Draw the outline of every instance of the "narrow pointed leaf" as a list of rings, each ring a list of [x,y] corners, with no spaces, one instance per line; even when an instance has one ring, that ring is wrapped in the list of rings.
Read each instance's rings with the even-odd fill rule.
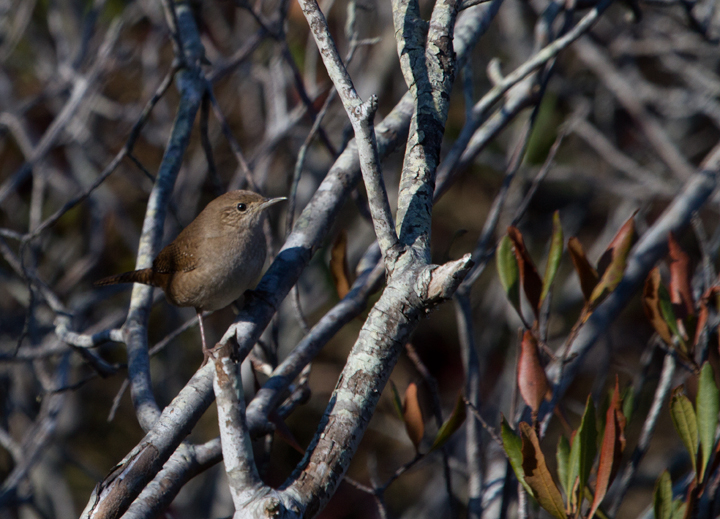
[[[684,519],[687,514],[687,504],[680,499],[676,499],[673,503],[673,509],[671,517],[673,519]]]
[[[683,319],[694,314],[694,306],[690,278],[690,261],[688,255],[685,253],[677,242],[672,232],[670,232],[668,240],[670,263],[670,292],[672,304],[674,305],[675,312],[679,319]]]
[[[303,454],[305,450],[301,447],[295,438],[290,429],[279,414],[274,411],[269,416],[269,421],[275,425],[275,434],[284,441],[298,453]]]
[[[588,303],[591,308],[597,307],[609,294],[613,292],[621,280],[623,276],[627,263],[627,257],[633,242],[634,230],[634,213],[625,223],[618,232],[606,251],[601,258],[598,267],[598,272],[602,272],[600,279],[590,296]],[[607,263],[607,267],[603,269],[605,261]]]
[[[616,253],[616,249],[620,246],[622,242],[630,237],[634,234],[634,218],[638,211],[637,209],[624,224],[616,234],[598,261],[597,270],[600,278],[602,278],[607,269],[612,262]]]
[[[698,392],[696,403],[698,432],[701,451],[701,457],[700,476],[699,481],[703,481],[705,470],[707,466],[712,452],[714,448],[714,441],[716,428],[718,423],[718,414],[720,411],[720,396],[715,381],[713,370],[709,363],[705,361],[700,372]]]
[[[680,353],[684,355],[686,358],[690,358],[690,353],[687,348],[687,345],[683,337],[685,334],[682,333],[678,326],[678,319],[677,319],[670,299],[670,295],[664,285],[660,284],[658,291],[659,297],[660,313],[667,324],[672,334],[677,340],[680,347]]]
[[[604,396],[597,410],[597,430],[598,434],[597,439],[598,450],[601,446],[603,436],[603,432],[605,429],[607,412],[610,407],[611,400],[612,396],[612,391],[608,391]]]
[[[344,230],[339,233],[332,246],[330,262],[329,266],[331,275],[337,292],[340,299],[344,298],[350,290],[351,284],[349,270],[347,262],[347,232]]]
[[[545,372],[540,362],[537,341],[531,331],[526,330],[521,341],[521,350],[518,362],[518,384],[521,395],[526,404],[530,407],[535,415],[549,390],[549,386]]]
[[[525,247],[524,241],[522,235],[518,229],[512,226],[508,228],[508,235],[513,242],[515,255],[519,269],[520,283],[536,317],[539,315],[542,289],[543,283],[531,258]]]
[[[697,469],[696,462],[698,446],[698,433],[696,416],[690,401],[683,393],[683,386],[680,386],[672,392],[670,412],[673,423],[678,433],[690,456],[694,472],[697,474]]]
[[[631,420],[632,414],[634,410],[634,391],[632,386],[628,386],[622,393],[622,400],[623,404],[622,409],[623,414],[628,422]]]
[[[522,464],[522,440],[514,431],[510,426],[504,416],[501,415],[501,435],[505,452],[518,480],[523,486],[528,494],[534,497],[533,491],[525,480]]]
[[[709,316],[709,307],[712,303],[713,296],[720,294],[720,286],[712,286],[704,293],[700,300],[700,308],[698,314],[698,319],[696,324],[696,328],[694,342],[694,347],[698,346],[703,331],[706,328]]]
[[[697,515],[696,513],[699,496],[699,491],[696,480],[694,478],[688,486],[686,491],[685,506],[685,512],[682,519],[696,519]]]
[[[556,455],[558,478],[567,498],[566,502],[569,504],[570,497],[572,488],[572,484],[568,480],[568,465],[570,454],[570,444],[567,438],[562,434],[559,439],[556,451]],[[565,508],[569,509],[569,505]]]
[[[396,386],[394,382],[390,380],[393,398],[393,405],[395,409],[397,415],[400,420],[404,422],[402,401]]]
[[[555,211],[553,218],[553,230],[550,249],[548,256],[547,263],[543,279],[542,290],[539,306],[541,306],[548,294],[555,278],[562,255],[563,249],[564,237],[559,215],[559,211]]]
[[[574,266],[579,278],[582,292],[586,302],[588,302],[593,291],[598,282],[599,278],[595,268],[590,264],[580,243],[576,237],[571,237],[568,242],[568,249]]]
[[[597,452],[597,433],[595,411],[595,407],[592,399],[589,395],[580,425],[573,439],[568,466],[568,478],[573,486],[575,479],[580,479],[572,502],[576,505],[576,509],[580,509],[584,493],[584,489],[588,482],[590,474]]]
[[[588,519],[592,519],[604,498],[611,483],[618,469],[620,460],[626,444],[624,432],[626,421],[622,413],[622,404],[617,376],[615,387],[606,415],[606,421],[600,453],[594,497]]]
[[[522,467],[526,482],[533,490],[533,494],[542,508],[558,519],[566,519],[567,517],[561,495],[547,467],[544,455],[541,450],[535,430],[528,423],[520,422],[520,428],[522,443]]]
[[[418,399],[418,392],[416,383],[410,383],[406,389],[403,410],[403,418],[408,436],[417,450],[424,435],[424,423]]]
[[[671,479],[667,470],[664,470],[656,482],[653,499],[653,504],[655,519],[672,519],[673,511],[672,490]]]
[[[644,309],[647,317],[662,340],[669,345],[673,345],[672,337],[672,333],[668,324],[665,320],[661,309],[660,296],[661,279],[659,269],[656,267],[651,270],[646,280],[643,292],[642,300]]]
[[[443,446],[460,427],[466,419],[466,409],[462,394],[459,394],[456,401],[455,406],[451,415],[443,424],[439,430],[434,440],[429,452],[431,452]]]
[[[518,265],[513,252],[512,240],[507,235],[503,237],[498,246],[496,254],[496,265],[500,281],[508,299],[517,312],[520,313],[520,285]]]

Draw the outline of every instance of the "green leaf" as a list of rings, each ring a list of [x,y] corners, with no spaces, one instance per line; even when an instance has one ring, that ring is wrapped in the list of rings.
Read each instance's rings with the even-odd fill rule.
[[[715,433],[718,421],[718,414],[720,410],[720,396],[715,382],[713,370],[709,363],[705,361],[700,372],[699,383],[696,405],[699,439],[702,453],[699,482],[703,480],[705,471],[714,447]]]
[[[660,284],[658,288],[659,300],[659,307],[662,316],[672,333],[677,339],[680,344],[682,349],[681,353],[683,353],[687,359],[687,347],[677,324],[677,319],[670,299],[670,295],[664,285]]]
[[[568,519],[560,493],[547,467],[544,455],[540,447],[538,438],[533,427],[525,422],[521,422],[520,427],[522,443],[522,467],[526,482],[533,490],[533,494],[539,505],[557,519]]]
[[[561,435],[559,439],[556,452],[557,468],[560,483],[567,497],[568,504],[570,500],[571,487],[568,480],[568,465],[570,453],[570,444],[567,438]]]
[[[442,447],[459,428],[465,420],[466,416],[466,409],[462,394],[459,394],[457,398],[455,406],[451,415],[440,428],[429,451],[430,452]]]
[[[673,503],[673,509],[671,519],[684,519],[686,515],[687,508],[687,504],[680,499],[676,499]]]
[[[628,387],[624,389],[622,396],[623,402],[623,414],[626,418],[629,423],[634,409],[634,391],[632,386],[628,386]]]
[[[519,271],[513,248],[512,240],[507,235],[503,237],[498,246],[496,254],[496,264],[499,278],[508,299],[517,312],[520,313],[520,292]]]
[[[656,482],[653,499],[653,504],[655,519],[672,519],[673,510],[671,478],[667,470],[664,470]]]
[[[696,416],[690,401],[682,392],[684,386],[680,386],[673,391],[671,401],[671,417],[674,425],[682,441],[690,455],[693,471],[697,474],[696,460],[698,447],[698,433]]]
[[[393,404],[397,415],[400,420],[404,422],[403,407],[401,399],[399,393],[395,384],[392,380],[391,383],[391,387],[393,395]]]
[[[592,398],[588,397],[580,426],[577,431],[573,440],[571,448],[568,466],[568,481],[571,488],[574,488],[577,493],[571,501],[572,510],[580,510],[582,502],[583,490],[587,484],[597,451],[597,434],[595,408]],[[579,478],[579,484],[575,487],[575,480]]]
[[[551,244],[543,280],[542,290],[540,300],[541,307],[551,288],[559,266],[563,251],[563,246],[564,240],[562,227],[560,222],[559,211],[555,211],[553,218],[553,231],[551,240]]]
[[[510,426],[504,416],[501,415],[501,435],[505,452],[518,480],[523,486],[528,494],[534,497],[532,490],[525,480],[522,464],[522,441],[520,437],[516,435],[514,431]]]

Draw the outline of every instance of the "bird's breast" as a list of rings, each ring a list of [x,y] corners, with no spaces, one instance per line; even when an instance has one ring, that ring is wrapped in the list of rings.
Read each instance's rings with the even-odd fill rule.
[[[215,238],[209,238],[198,260],[198,266],[194,270],[175,275],[168,285],[167,295],[170,302],[178,306],[189,306],[208,311],[224,308],[237,299],[247,290],[254,286],[262,271],[266,255],[266,248],[264,236],[261,229],[259,235],[247,236],[238,236],[231,240],[225,237],[214,243]]]

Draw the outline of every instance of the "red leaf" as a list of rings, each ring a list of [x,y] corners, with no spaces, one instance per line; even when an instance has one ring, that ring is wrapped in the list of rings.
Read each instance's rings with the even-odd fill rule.
[[[626,421],[622,411],[622,401],[620,393],[618,377],[616,375],[616,382],[611,401],[606,414],[606,424],[602,442],[597,474],[595,493],[588,519],[592,519],[605,496],[618,470],[620,461],[626,442],[624,433]]]
[[[521,344],[521,350],[518,365],[518,384],[521,395],[526,404],[530,407],[535,417],[542,402],[549,390],[549,386],[545,372],[540,362],[538,351],[538,343],[531,331],[525,331]]]
[[[533,262],[528,253],[525,247],[522,235],[517,228],[510,226],[508,229],[508,235],[512,241],[514,246],[514,250],[520,273],[520,281],[527,298],[531,305],[534,313],[537,319],[540,306],[542,290],[542,281]]]
[[[579,241],[576,237],[571,237],[568,242],[568,248],[574,267],[578,274],[583,295],[586,302],[589,300],[593,290],[597,284],[599,278],[596,271],[589,262]]]
[[[676,240],[672,232],[670,232],[668,238],[670,262],[670,293],[675,312],[679,320],[694,314],[694,306],[690,281],[689,257],[682,249]]]

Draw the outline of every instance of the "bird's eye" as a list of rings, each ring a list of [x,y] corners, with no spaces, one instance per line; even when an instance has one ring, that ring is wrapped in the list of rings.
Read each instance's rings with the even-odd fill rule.
[[[238,203],[237,206],[237,210],[240,212],[245,212],[247,209],[247,205],[244,203]]]

